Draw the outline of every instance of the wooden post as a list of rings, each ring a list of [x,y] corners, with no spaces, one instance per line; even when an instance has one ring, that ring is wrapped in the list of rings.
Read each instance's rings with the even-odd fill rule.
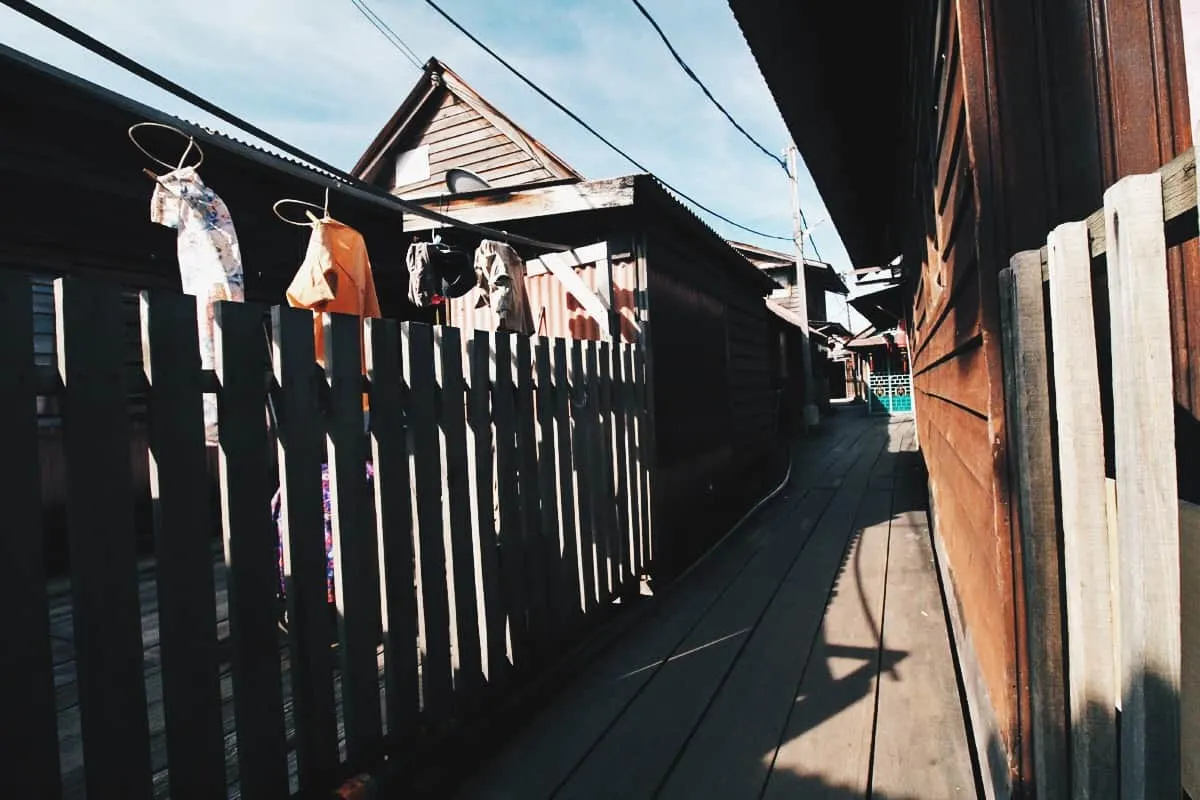
[[[420,638],[422,689],[422,712],[433,721],[443,719],[448,712],[452,697],[450,618],[442,517],[442,481],[437,424],[437,403],[435,385],[433,331],[427,324],[401,323],[402,352],[404,361],[405,398],[410,446],[411,503],[413,508],[420,618]]]
[[[416,569],[413,536],[410,468],[406,438],[401,351],[398,326],[394,320],[368,319],[366,323],[366,361],[370,382],[371,434],[375,476],[374,495],[382,597],[381,605],[388,729],[389,738],[402,742],[415,732],[420,693],[416,643],[419,635],[416,590]]]
[[[207,489],[208,480],[195,297],[156,290],[141,293],[141,331],[144,372],[151,391],[150,438],[150,479],[154,508],[155,546],[164,707],[171,794],[217,796],[225,793],[225,756],[216,629],[217,617],[212,560],[212,519]]]
[[[1071,727],[1072,781],[1075,796],[1099,800],[1118,797],[1113,639],[1103,430],[1087,223],[1073,222],[1058,226],[1049,236],[1047,245],[1053,372],[1057,389],[1055,400],[1067,623],[1068,680]]]
[[[1059,578],[1058,517],[1055,496],[1055,478],[1051,440],[1051,410],[1040,252],[1035,250],[1018,253],[1012,258],[1008,279],[1000,283],[1002,321],[1010,348],[1004,389],[1015,412],[1010,421],[1016,472],[1024,573],[1033,717],[1035,777],[1039,799],[1069,797],[1069,750],[1067,739],[1064,657],[1062,634],[1062,589]]]
[[[133,519],[128,402],[121,295],[117,287],[68,277],[55,282],[59,374],[65,388],[63,402],[64,436],[69,486],[68,519],[75,643],[87,796],[93,797],[149,798],[152,794],[150,750]]]
[[[9,567],[0,583],[0,607],[5,609],[5,643],[0,649],[0,751],[15,768],[0,770],[0,797],[62,797],[56,720],[53,666],[43,547],[42,495],[39,466],[38,415],[35,378],[31,281],[27,275],[3,269],[0,273],[0,362],[5,365],[0,374],[0,435],[9,464],[0,494],[6,517],[0,539]]]
[[[362,324],[358,317],[346,314],[325,314],[326,378],[330,387],[330,408],[327,439],[334,562],[335,598],[338,612],[343,684],[342,693],[348,758],[356,762],[378,752],[382,743],[377,653],[381,616],[376,545],[366,473],[367,442],[364,427],[362,363]]]
[[[234,704],[237,729],[239,779],[244,797],[282,798],[288,796],[289,784],[278,637],[278,584],[276,536],[270,519],[269,448],[264,410],[266,406],[268,361],[262,326],[264,309],[256,304],[224,302],[216,304],[216,369],[221,389],[220,443],[222,520],[229,596]]]
[[[1161,177],[1158,173],[1126,177],[1104,192],[1112,344],[1115,467],[1117,487],[1122,687],[1123,696],[1120,735],[1121,800],[1180,797],[1180,600],[1179,535],[1170,326]]]
[[[319,373],[315,370],[313,316],[309,310],[277,306],[272,308],[273,367],[281,401],[276,425],[282,511],[281,525],[287,605],[298,767],[301,789],[323,785],[335,774],[339,761],[336,708],[333,681],[334,659],[329,646],[334,636],[334,623],[329,614],[321,468],[325,455],[325,433],[318,398]]]
[[[461,708],[471,708],[478,702],[483,686],[483,672],[476,588],[470,488],[467,458],[467,441],[462,341],[459,329],[446,326],[434,327],[437,375],[441,394],[441,436],[444,483],[444,546],[449,565],[450,605],[453,627],[452,649],[456,705]]]

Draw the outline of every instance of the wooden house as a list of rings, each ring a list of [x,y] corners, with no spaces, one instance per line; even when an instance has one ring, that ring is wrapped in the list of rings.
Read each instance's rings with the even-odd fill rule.
[[[1153,172],[1192,146],[1180,0],[1034,0],[1026,3],[919,0],[879,4],[865,15],[857,4],[731,1],[730,5],[853,260],[864,267],[899,262],[902,281],[871,303],[909,323],[919,437],[929,475],[935,535],[987,796],[1065,796],[1069,757],[1064,689],[1067,666],[1060,635],[1062,587],[1049,533],[1022,531],[1007,393],[998,277],[1018,251],[1040,248],[1055,225],[1084,218],[1103,205],[1103,190],[1127,175]],[[1200,449],[1200,318],[1195,301],[1200,272],[1193,215],[1184,215],[1169,238],[1170,340],[1160,344],[1173,366],[1176,450],[1183,457]],[[1110,343],[1100,336],[1101,401],[1111,421]],[[1108,311],[1103,271],[1096,271],[1095,307],[1101,333]],[[1194,496],[1197,471],[1180,469],[1180,497]],[[1104,432],[1111,459],[1112,429]]]
[[[489,186],[502,187],[557,181],[581,180],[580,174],[476,92],[461,77],[436,59],[430,59],[412,90],[351,171],[357,177],[405,197],[444,195],[446,172],[452,169],[464,169],[483,179]]]
[[[529,266],[528,286],[536,332],[549,337],[601,339],[599,321],[561,279],[548,274],[548,261],[566,265],[583,286],[604,296],[616,316],[609,329],[625,337],[649,335],[656,427],[654,514],[657,540],[671,551],[656,554],[656,577],[667,577],[688,565],[778,481],[785,470],[786,439],[780,436],[785,362],[781,360],[780,335],[795,327],[768,312],[763,298],[778,286],[699,219],[651,175],[635,175],[615,179],[495,189],[420,199],[422,204],[463,220],[546,241],[577,245],[565,253],[545,253],[517,247]],[[450,324],[487,329],[495,324],[468,304],[451,304]],[[479,239],[451,229],[441,229],[444,241],[472,249]],[[423,236],[435,227],[417,218],[406,218],[405,230]],[[644,331],[635,328],[634,307],[639,306],[648,321]]]

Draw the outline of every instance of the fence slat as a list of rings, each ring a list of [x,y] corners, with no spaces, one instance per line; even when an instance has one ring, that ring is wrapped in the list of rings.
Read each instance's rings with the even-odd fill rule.
[[[469,462],[472,466],[473,529],[478,555],[477,585],[482,616],[488,683],[497,685],[507,669],[506,621],[505,604],[497,537],[497,502],[494,483],[495,469],[494,436],[491,405],[491,380],[494,339],[487,331],[476,331],[471,345],[470,368],[471,377],[468,413],[470,417]]]
[[[150,798],[151,772],[147,703],[145,694],[134,522],[131,503],[130,424],[127,397],[121,290],[74,277],[55,281],[60,377],[64,385],[63,420],[69,491],[67,505],[77,671],[87,791],[89,797]]]
[[[607,351],[607,343],[593,341],[585,343],[590,405],[588,443],[592,455],[590,481],[592,492],[592,520],[596,556],[597,592],[600,604],[606,604],[613,599],[614,577],[613,573],[614,559],[612,535],[609,517],[612,510],[611,477],[611,438],[606,436],[606,387],[601,370],[605,363],[604,355]]]
[[[402,360],[397,323],[392,320],[368,319],[366,323],[366,361],[371,382],[370,399],[377,543],[382,596],[381,613],[385,667],[385,691],[389,737],[402,742],[414,734],[419,707],[420,691],[417,658],[418,625],[410,479],[401,368]]]
[[[194,298],[173,292],[155,291],[141,294],[141,333],[144,369],[151,395],[149,430],[151,495],[153,499],[156,569],[164,710],[170,787],[172,795],[222,796],[225,792],[225,758],[217,644],[217,619],[211,545],[213,523],[210,506],[202,399],[203,390]]]
[[[329,611],[321,468],[325,453],[324,428],[318,398],[320,376],[315,363],[312,311],[278,306],[271,309],[274,376],[281,390],[276,408],[281,504],[281,530],[289,628],[290,669],[296,732],[296,748],[301,790],[325,785],[339,766],[337,718],[333,681],[334,661],[329,645],[336,633]]]
[[[378,753],[382,741],[377,650],[381,625],[377,546],[366,474],[367,438],[364,430],[361,327],[359,317],[342,314],[325,314],[324,318],[326,351],[326,376],[330,386],[330,418],[328,424],[328,455],[334,563],[335,597],[338,611],[341,648],[343,700],[347,755],[352,763]]]
[[[497,489],[500,561],[508,625],[508,635],[513,664],[521,665],[527,655],[526,588],[522,547],[522,520],[518,497],[518,474],[520,461],[517,451],[516,391],[514,381],[513,334],[497,331],[494,335],[495,373],[493,391],[495,422],[495,474]]]
[[[435,329],[438,375],[441,397],[441,435],[444,481],[445,548],[450,560],[451,588],[451,611],[453,619],[454,685],[457,703],[469,708],[478,702],[483,683],[482,658],[480,647],[479,615],[476,597],[474,547],[471,520],[471,501],[467,457],[467,444],[461,332],[457,328],[441,326]]]
[[[10,465],[0,498],[6,518],[0,540],[9,568],[0,585],[0,607],[5,608],[5,643],[0,649],[0,753],[21,768],[0,770],[0,797],[62,797],[56,722],[50,623],[45,579],[35,378],[31,281],[27,275],[0,270],[0,364],[0,433]]]
[[[537,459],[536,425],[533,401],[533,361],[530,337],[518,336],[515,340],[515,362],[517,374],[517,447],[519,462],[519,493],[522,521],[521,550],[526,579],[528,626],[531,647],[538,651],[547,639],[548,621],[547,588],[548,578],[540,558],[541,532],[539,478]]]
[[[557,490],[556,471],[557,467],[555,427],[555,401],[553,381],[552,343],[549,338],[541,337],[536,340],[535,354],[536,362],[536,397],[537,427],[536,458],[540,498],[539,537],[536,550],[536,568],[544,574],[547,632],[552,640],[560,633],[561,609],[565,601],[561,578],[561,539],[558,518],[560,503]]]
[[[623,410],[620,389],[621,376],[619,332],[618,341],[602,343],[601,358],[602,412],[603,448],[610,461],[605,473],[609,532],[613,594],[620,596],[627,586],[628,572],[628,512],[626,506],[627,493],[624,488],[624,473],[625,455]]]
[[[435,381],[433,330],[429,325],[402,322],[401,330],[405,363],[407,421],[410,443],[413,502],[416,517],[414,538],[417,553],[421,642],[422,708],[428,718],[439,719],[447,713],[452,695],[452,679],[450,661],[450,618],[442,517],[442,483]]]
[[[637,533],[639,541],[639,571],[644,575],[652,559],[650,531],[651,507],[649,493],[649,449],[650,443],[648,422],[649,414],[648,408],[647,373],[645,366],[645,345],[636,345],[633,352],[633,370],[635,411],[634,417],[636,449],[637,455],[636,463],[637,471],[636,477],[639,512],[639,524]]]
[[[1117,489],[1123,696],[1120,735],[1122,799],[1180,797],[1180,603],[1179,536],[1169,304],[1160,175],[1155,173],[1126,177],[1105,191],[1104,204],[1110,304],[1114,401],[1114,443]]]
[[[1065,798],[1069,792],[1069,746],[1067,740],[1064,649],[1062,638],[1062,598],[1051,428],[1051,406],[1040,252],[1027,250],[1012,256],[1009,280],[1002,283],[1002,320],[1011,345],[1005,389],[1013,411],[1009,423],[1017,472],[1017,487],[1027,614],[1029,618],[1029,650],[1033,716],[1035,773],[1039,798]]]
[[[1117,797],[1114,663],[1103,430],[1087,223],[1080,221],[1061,225],[1050,234],[1047,245],[1053,374],[1058,391],[1055,398],[1067,617],[1068,677],[1073,775],[1076,795],[1100,800]]]
[[[566,339],[554,339],[553,348],[554,398],[555,406],[555,432],[557,448],[557,475],[561,547],[561,558],[558,573],[560,579],[561,625],[570,631],[581,612],[581,598],[576,496],[570,421],[571,407],[571,387],[568,379],[569,357]]]
[[[571,354],[571,434],[574,458],[575,493],[578,507],[577,524],[579,542],[584,614],[590,613],[597,605],[597,581],[593,515],[593,454],[590,419],[596,402],[590,390],[585,353],[589,343],[574,339]]]
[[[232,650],[232,671],[241,791],[244,797],[286,798],[289,790],[277,617],[277,546],[269,511],[269,446],[264,412],[267,390],[268,361],[262,325],[263,309],[255,303],[217,303],[216,308],[216,366],[221,388],[220,438],[221,456],[220,483]]]
[[[638,405],[634,361],[637,344],[623,344],[622,349],[622,386],[625,424],[626,460],[626,490],[628,498],[628,520],[629,562],[630,576],[636,591],[640,588],[640,581],[644,560],[641,535],[642,524],[641,520],[642,512],[640,493],[640,457],[638,451]]]

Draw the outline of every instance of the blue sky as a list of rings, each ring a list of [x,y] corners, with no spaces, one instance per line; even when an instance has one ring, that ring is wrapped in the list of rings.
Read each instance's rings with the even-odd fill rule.
[[[38,5],[185,86],[304,149],[349,169],[413,85],[419,72],[371,26],[347,0],[40,0]],[[792,232],[788,179],[780,167],[743,138],[688,79],[629,0],[439,0],[443,8],[551,94],[672,185],[744,225],[785,237]],[[420,0],[368,0],[369,4],[423,59],[436,56],[588,178],[604,178],[638,171],[507,72]],[[642,0],[688,62],[735,118],[768,148],[782,152],[790,136],[725,0]],[[229,132],[230,126],[147,84],[4,8],[0,8],[0,41],[119,92],[186,118]],[[801,200],[819,253],[841,273],[853,268],[831,221],[816,225],[827,214],[806,169],[801,169]],[[702,215],[723,236],[790,252],[789,242],[763,239]],[[844,306],[831,298],[830,317],[846,322]],[[866,325],[854,311],[853,328]]]

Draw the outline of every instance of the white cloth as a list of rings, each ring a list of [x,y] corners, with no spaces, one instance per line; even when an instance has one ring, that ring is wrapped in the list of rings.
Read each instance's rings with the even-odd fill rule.
[[[525,285],[525,265],[517,252],[508,244],[484,239],[476,250],[475,265],[478,287],[481,295],[477,306],[488,304],[499,320],[498,329],[531,335],[534,328]]]
[[[243,270],[237,237],[228,208],[218,195],[205,185],[193,167],[184,167],[159,177],[151,198],[150,221],[178,230],[177,251],[183,293],[196,296],[198,334],[202,369],[214,370],[214,302],[227,300],[240,302],[244,300]],[[207,393],[204,397],[204,414],[206,443],[217,445],[217,397]]]

